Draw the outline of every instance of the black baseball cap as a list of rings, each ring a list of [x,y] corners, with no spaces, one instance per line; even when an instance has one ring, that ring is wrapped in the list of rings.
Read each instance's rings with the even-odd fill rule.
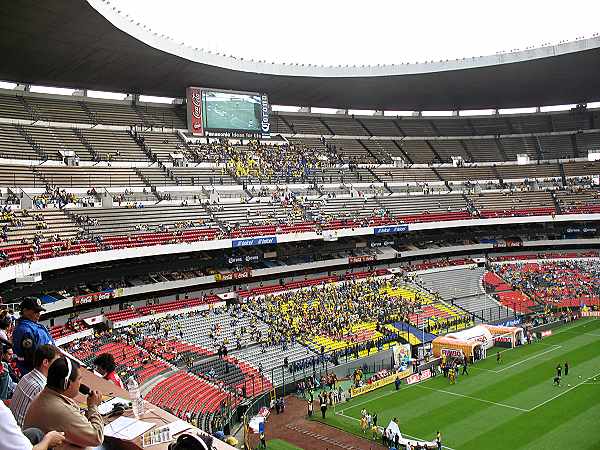
[[[39,298],[31,297],[27,297],[22,300],[22,301],[20,305],[20,310],[22,311],[26,309],[34,310],[35,311],[39,312],[44,311],[44,313],[47,309],[43,308],[41,300]]]

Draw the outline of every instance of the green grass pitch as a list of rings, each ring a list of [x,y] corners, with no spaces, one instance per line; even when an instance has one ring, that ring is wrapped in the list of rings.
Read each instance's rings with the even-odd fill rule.
[[[496,363],[496,349],[490,350],[487,359],[469,367],[470,375],[459,376],[456,384],[452,385],[442,376],[414,385],[404,385],[396,392],[393,384],[356,398],[329,411],[325,423],[361,436],[359,425],[360,410],[364,408],[378,414],[378,424],[385,427],[393,417],[398,417],[401,431],[405,436],[426,440],[433,440],[438,429],[442,432],[444,447],[450,450],[531,449],[600,449],[600,319],[584,319],[553,330],[553,335],[540,342],[504,351],[501,364]],[[560,388],[552,384],[557,364],[566,362],[570,365],[569,375],[562,377]]]
[[[267,442],[267,449],[270,450],[303,450],[283,440],[277,439],[273,439],[268,441]]]

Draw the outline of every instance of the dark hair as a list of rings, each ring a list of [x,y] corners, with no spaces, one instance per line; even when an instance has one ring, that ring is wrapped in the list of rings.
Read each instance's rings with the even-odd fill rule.
[[[108,373],[115,371],[116,365],[115,360],[113,355],[109,353],[103,353],[94,359],[93,364],[103,369]]]
[[[53,345],[49,344],[45,344],[37,347],[35,350],[33,358],[33,368],[39,368],[42,364],[44,360],[52,361],[56,355],[60,353],[57,347]]]
[[[47,379],[47,386],[50,388],[61,391],[65,391],[65,379],[69,372],[67,359],[66,357],[62,357],[55,360],[49,367]],[[71,361],[72,370],[69,378],[71,382],[77,381],[79,365],[76,361]]]
[[[213,437],[205,434],[200,435],[185,433],[180,435],[177,440],[169,445],[169,450],[211,450],[213,447]]]
[[[8,313],[8,310],[4,309],[5,310],[0,311],[0,329],[7,330],[11,323],[11,318]]]

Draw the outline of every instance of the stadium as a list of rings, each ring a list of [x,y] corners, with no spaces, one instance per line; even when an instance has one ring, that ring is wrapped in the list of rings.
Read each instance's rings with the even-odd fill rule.
[[[147,27],[108,0],[38,2],[19,0],[4,7],[0,25],[0,207],[0,336],[3,346],[0,385],[0,448],[71,449],[372,449],[599,449],[600,445],[600,42],[600,35],[485,56],[415,63],[364,66],[267,63],[190,47]],[[96,92],[118,93],[121,97],[97,96]]]

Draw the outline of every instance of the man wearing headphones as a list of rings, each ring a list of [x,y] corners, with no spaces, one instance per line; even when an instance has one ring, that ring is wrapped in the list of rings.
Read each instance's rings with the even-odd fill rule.
[[[33,369],[33,358],[35,350],[39,345],[48,344],[56,345],[54,341],[46,327],[39,323],[41,312],[45,311],[39,299],[32,297],[27,297],[21,302],[20,309],[21,310],[20,317],[16,323],[12,338],[14,352],[17,356],[17,364],[22,376],[29,372]]]
[[[73,400],[78,394],[81,383],[81,376],[78,364],[65,357],[61,357],[53,362],[49,368],[46,386],[32,402],[25,416],[24,428],[34,427],[46,432],[50,430],[64,431],[65,435],[65,444],[55,450],[79,449],[98,446],[102,444],[104,436],[104,425],[103,420],[97,409],[102,400],[102,394],[98,391],[92,391],[87,398],[87,410],[83,416],[80,411],[78,404]]]
[[[189,433],[185,433],[180,435],[177,440],[169,445],[168,450],[213,450],[213,440],[212,436],[206,435],[198,435]]]

